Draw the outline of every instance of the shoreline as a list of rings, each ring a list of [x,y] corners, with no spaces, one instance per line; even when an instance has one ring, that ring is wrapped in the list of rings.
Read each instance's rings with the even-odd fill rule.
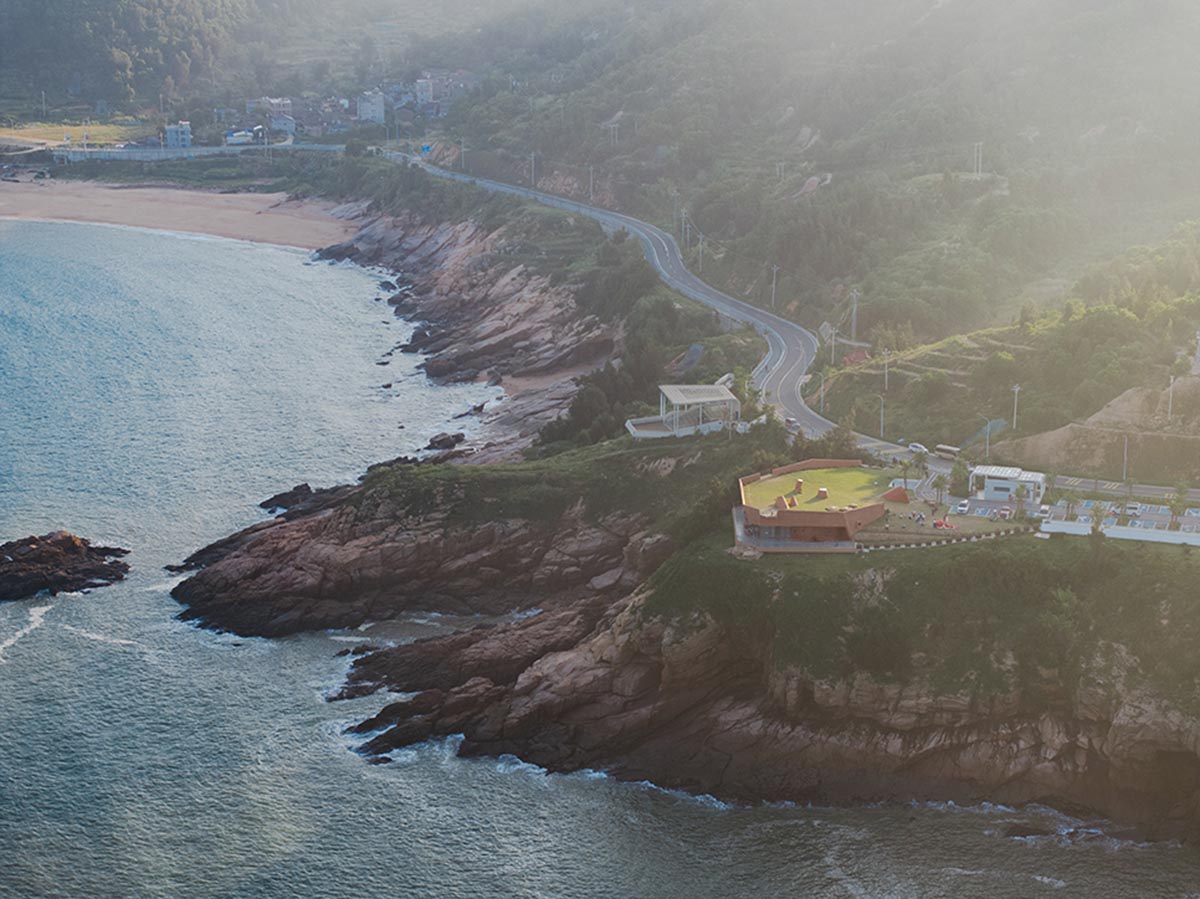
[[[219,193],[179,187],[134,187],[85,181],[52,181],[44,182],[0,183],[0,220],[111,225],[146,229],[186,236],[209,236],[310,251],[349,239],[359,230],[359,224],[351,218],[338,215],[339,204],[321,200],[290,200],[284,193]]]

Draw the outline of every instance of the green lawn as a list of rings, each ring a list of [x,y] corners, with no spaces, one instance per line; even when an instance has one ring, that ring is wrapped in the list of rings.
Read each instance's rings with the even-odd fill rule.
[[[794,487],[796,479],[804,479],[803,493],[797,496],[797,506],[812,511],[822,511],[828,506],[844,507],[852,504],[863,505],[885,492],[892,478],[899,476],[892,471],[870,468],[845,468],[802,471],[758,481],[745,488],[746,503],[752,507],[762,509],[771,507],[778,496],[790,497],[795,495]],[[817,499],[817,490],[822,487],[828,488],[828,499]]]
[[[10,139],[21,142],[40,142],[56,144],[63,142],[65,136],[70,135],[71,143],[82,145],[86,133],[91,144],[124,142],[150,136],[156,132],[152,124],[127,125],[98,123],[87,125],[63,124],[29,123],[16,128],[0,127],[0,143]]]

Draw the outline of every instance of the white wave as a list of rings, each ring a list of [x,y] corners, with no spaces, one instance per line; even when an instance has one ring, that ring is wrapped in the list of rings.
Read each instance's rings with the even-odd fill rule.
[[[910,807],[935,811],[976,814],[1014,814],[1018,810],[998,803],[983,802],[960,805],[951,800],[947,801],[921,801],[913,800],[908,803]],[[1041,811],[1034,807],[1030,808],[1034,811]]]
[[[1031,875],[1032,880],[1055,889],[1061,889],[1067,887],[1067,882],[1056,878],[1040,875]]]
[[[694,794],[681,790],[666,788],[646,780],[635,782],[634,785],[648,790],[697,804],[717,810],[730,810],[735,807],[708,794]]]
[[[63,625],[63,629],[76,634],[87,639],[106,644],[120,646],[130,646],[145,649],[144,645],[137,641],[119,638],[93,633],[71,625]]]
[[[511,754],[503,754],[498,757],[496,764],[496,770],[505,774],[520,772],[543,778],[547,777],[548,773],[547,769],[532,763],[526,762]]]
[[[4,652],[17,644],[20,640],[27,636],[41,626],[48,612],[53,607],[50,605],[30,607],[28,624],[0,642],[0,663],[5,663]]]
[[[589,768],[585,768],[577,771],[568,776],[578,777],[587,780],[602,780],[609,779],[610,775],[603,771]]]
[[[181,574],[167,580],[146,586],[142,588],[143,592],[169,592],[189,577],[189,574]]]

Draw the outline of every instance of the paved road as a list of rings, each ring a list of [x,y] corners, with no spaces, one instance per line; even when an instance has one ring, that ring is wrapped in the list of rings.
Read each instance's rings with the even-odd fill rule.
[[[804,377],[816,354],[819,342],[815,334],[799,325],[718,291],[688,270],[673,236],[657,227],[626,215],[523,187],[471,176],[433,166],[418,158],[395,152],[390,157],[415,163],[433,175],[472,183],[490,190],[529,198],[547,205],[585,215],[597,221],[608,230],[624,229],[642,242],[648,259],[668,285],[733,320],[750,324],[766,339],[769,351],[754,371],[756,384],[763,390],[765,399],[776,407],[783,417],[796,419],[808,435],[822,435],[835,425],[805,405],[800,393]],[[877,449],[881,442],[864,437],[863,441]],[[890,448],[901,450],[897,445],[886,444]]]

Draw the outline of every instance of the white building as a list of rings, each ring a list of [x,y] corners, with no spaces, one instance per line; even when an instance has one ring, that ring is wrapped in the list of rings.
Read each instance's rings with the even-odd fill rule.
[[[1017,499],[1017,492],[1020,487],[1025,487],[1024,502],[1028,505],[1041,505],[1046,489],[1046,477],[1044,473],[1027,471],[1014,467],[985,465],[976,467],[970,475],[974,492],[983,499],[989,501],[1015,503]]]
[[[372,91],[361,94],[357,101],[357,117],[360,122],[369,122],[381,124],[386,123],[386,115],[385,98],[382,92],[376,89]]]
[[[285,97],[273,98],[264,96],[246,101],[246,115],[252,115],[261,111],[274,115],[290,115],[292,111],[292,99]]]
[[[660,385],[660,415],[651,417],[626,420],[626,430],[636,439],[679,437],[710,433],[734,426],[740,419],[740,401],[724,384],[707,385]]]
[[[415,82],[416,99],[417,105],[422,105],[434,102],[435,94],[434,83],[432,79],[421,79]]]
[[[164,130],[165,146],[169,149],[186,149],[192,147],[192,136],[190,122],[181,121],[176,124],[166,126]]]
[[[286,133],[294,136],[296,133],[296,121],[291,115],[283,114],[278,114],[270,116],[269,125],[271,131]]]

